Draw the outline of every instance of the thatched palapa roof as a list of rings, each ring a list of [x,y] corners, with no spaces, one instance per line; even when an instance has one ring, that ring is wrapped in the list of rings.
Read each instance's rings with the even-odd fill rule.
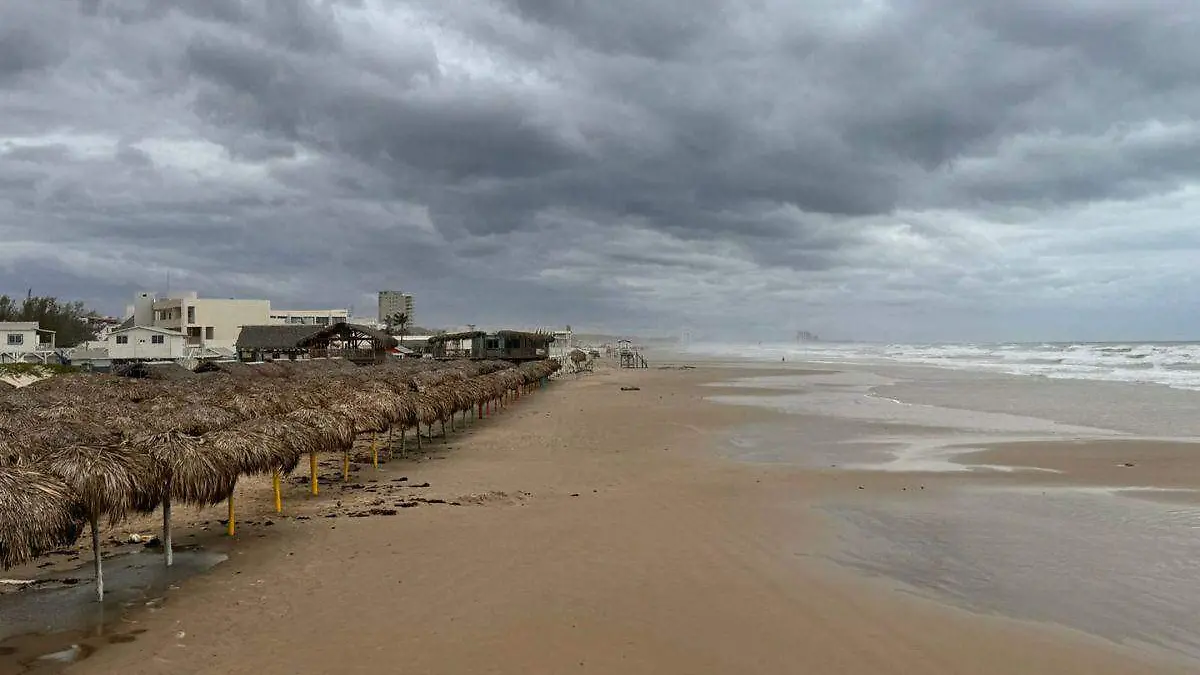
[[[80,504],[68,485],[60,479],[42,470],[26,466],[0,467],[0,568],[6,569],[26,562],[41,554],[74,543],[82,529],[83,512]]]
[[[238,350],[295,350],[302,349],[305,340],[323,331],[325,327],[310,325],[286,324],[288,325],[251,325],[242,327],[235,345]]]
[[[393,348],[399,344],[396,338],[384,332],[361,324],[337,323],[323,328],[312,335],[301,340],[301,345],[305,346],[322,343],[338,337],[348,337],[356,332],[377,342],[384,348]]]

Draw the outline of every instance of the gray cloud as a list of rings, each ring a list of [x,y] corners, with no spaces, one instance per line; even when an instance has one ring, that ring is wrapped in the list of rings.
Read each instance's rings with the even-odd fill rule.
[[[0,16],[0,291],[45,288],[118,312],[134,289],[172,285],[214,295],[266,295],[278,304],[356,305],[368,312],[374,290],[397,287],[417,293],[422,323],[567,324],[600,329],[782,337],[799,328],[865,339],[1104,337],[1136,320],[1149,337],[1175,337],[1200,325],[1174,319],[1180,296],[1200,284],[1190,264],[1200,243],[1189,227],[1199,215],[1200,49],[1188,35],[1200,8],[1187,0],[1074,2],[905,0],[871,3],[714,0],[639,2],[375,0],[62,2],[5,4]]]

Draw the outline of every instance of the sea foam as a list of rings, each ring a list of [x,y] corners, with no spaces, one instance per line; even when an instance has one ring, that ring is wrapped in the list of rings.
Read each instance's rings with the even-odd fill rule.
[[[743,345],[735,344],[699,343],[686,345],[685,353],[766,361],[790,360],[812,363],[876,365],[883,363],[921,365],[1061,379],[1095,380],[1165,385],[1177,389],[1200,390],[1200,343],[978,343],[944,344],[790,343]]]

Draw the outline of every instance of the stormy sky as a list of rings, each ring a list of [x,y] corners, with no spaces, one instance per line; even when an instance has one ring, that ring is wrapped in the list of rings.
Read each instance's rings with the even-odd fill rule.
[[[1200,339],[1200,3],[1190,0],[633,0],[0,0],[0,292],[58,294],[119,314],[137,289],[192,289],[208,296],[267,297],[278,307],[354,306],[359,314],[373,314],[375,290],[392,288],[414,293],[421,325],[573,326],[595,330],[771,340],[804,328],[828,337],[878,340]]]

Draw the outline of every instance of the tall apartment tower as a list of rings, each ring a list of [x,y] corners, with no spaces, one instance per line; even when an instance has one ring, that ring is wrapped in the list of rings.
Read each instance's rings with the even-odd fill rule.
[[[413,296],[399,291],[379,291],[378,296],[378,321],[382,323],[388,323],[388,318],[398,313],[403,313],[408,315],[410,325],[414,325],[414,303]]]

